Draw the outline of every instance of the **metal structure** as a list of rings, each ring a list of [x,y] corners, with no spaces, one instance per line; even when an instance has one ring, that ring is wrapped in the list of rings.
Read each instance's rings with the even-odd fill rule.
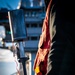
[[[8,12],[9,20],[10,27],[11,33],[12,42],[18,42],[19,44],[20,58],[20,60],[23,66],[24,75],[28,75],[26,73],[26,68],[25,63],[27,59],[27,57],[25,57],[25,53],[23,45],[23,41],[22,43],[23,40],[24,42],[27,37],[26,33],[27,35],[26,30],[25,23],[24,14],[24,13],[22,9],[18,9],[20,10],[13,10]]]

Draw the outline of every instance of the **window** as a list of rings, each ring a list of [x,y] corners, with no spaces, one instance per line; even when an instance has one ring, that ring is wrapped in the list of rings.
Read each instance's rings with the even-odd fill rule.
[[[43,23],[41,23],[40,22],[39,27],[42,27]]]
[[[40,36],[29,36],[28,35],[27,40],[39,40]]]
[[[35,36],[31,37],[31,40],[37,40],[39,38],[37,36],[33,37]]]
[[[37,24],[35,23],[30,25],[32,26],[30,27],[37,27]]]
[[[30,24],[26,24],[26,27],[30,27]]]

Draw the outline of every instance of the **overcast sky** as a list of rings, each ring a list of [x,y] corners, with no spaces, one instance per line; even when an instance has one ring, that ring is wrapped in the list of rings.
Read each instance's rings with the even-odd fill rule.
[[[18,7],[20,0],[0,0],[0,8],[6,8],[10,10],[15,9]]]

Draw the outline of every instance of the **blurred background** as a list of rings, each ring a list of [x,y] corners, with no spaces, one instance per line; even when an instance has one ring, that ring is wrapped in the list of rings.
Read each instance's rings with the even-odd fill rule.
[[[23,42],[25,54],[29,59],[26,62],[26,67],[27,75],[35,75],[33,69],[33,65],[37,50],[38,50],[38,44],[42,28],[43,21],[45,16],[45,7],[44,0],[0,0],[0,75],[18,75],[18,70],[20,73],[20,75],[24,75],[23,72],[23,68],[21,63],[19,61],[18,63],[17,57],[15,57],[13,56],[14,50],[13,52],[12,47],[13,43],[15,45],[17,42],[12,43],[11,38],[11,33],[9,23],[8,11],[19,9],[23,9],[24,10],[25,24],[27,32],[27,39],[24,41]]]

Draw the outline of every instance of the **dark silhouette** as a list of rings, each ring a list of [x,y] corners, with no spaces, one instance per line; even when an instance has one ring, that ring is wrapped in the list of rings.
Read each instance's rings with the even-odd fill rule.
[[[75,10],[74,12],[75,7],[74,0],[52,0],[51,8],[50,9],[49,14],[50,12],[49,17],[50,35],[51,41],[52,45],[51,43],[51,47],[50,51],[52,50],[51,54],[50,52],[49,54],[48,60],[49,58],[48,67],[48,71],[47,75],[75,75],[75,69],[74,71],[75,67],[75,60],[74,62],[75,58],[75,30],[74,32],[75,28]],[[51,0],[45,0],[46,8],[46,10],[48,5],[50,1]],[[52,62],[52,63],[49,62],[53,61]]]

